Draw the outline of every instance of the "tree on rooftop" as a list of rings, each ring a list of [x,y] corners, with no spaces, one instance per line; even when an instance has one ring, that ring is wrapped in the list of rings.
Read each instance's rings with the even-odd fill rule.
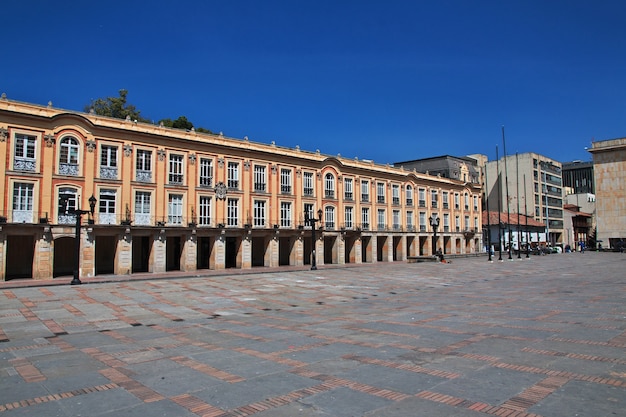
[[[87,112],[92,112],[98,115],[122,119],[126,119],[128,116],[132,121],[136,120],[142,122],[150,123],[150,120],[141,117],[140,112],[134,105],[127,103],[127,99],[128,91],[122,88],[119,92],[119,97],[114,97],[100,98],[90,101],[92,102],[83,109]]]

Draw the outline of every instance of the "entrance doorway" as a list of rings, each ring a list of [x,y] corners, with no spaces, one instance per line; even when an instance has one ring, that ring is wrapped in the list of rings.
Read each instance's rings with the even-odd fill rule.
[[[8,235],[7,240],[6,265],[6,280],[21,278],[32,278],[34,253],[35,247],[34,237],[27,235]]]
[[[132,238],[132,273],[145,272],[149,272],[149,267],[150,255],[152,247],[151,240],[149,236],[136,236]]]
[[[95,248],[96,252],[95,257],[95,275],[106,274],[114,274],[114,269],[118,240],[117,236],[96,236],[95,241]]]
[[[180,270],[182,250],[181,239],[179,236],[174,236],[166,238],[166,271]]]
[[[290,265],[290,260],[292,248],[292,243],[290,238],[286,237],[280,237],[279,240],[279,266],[286,265]]]
[[[54,260],[53,277],[66,276],[72,276],[75,264],[75,238],[69,237],[61,237],[54,240]]]
[[[225,268],[237,268],[238,243],[236,237],[225,237]]]
[[[210,259],[213,245],[212,238],[208,237],[198,237],[197,254],[197,269],[210,269]]]

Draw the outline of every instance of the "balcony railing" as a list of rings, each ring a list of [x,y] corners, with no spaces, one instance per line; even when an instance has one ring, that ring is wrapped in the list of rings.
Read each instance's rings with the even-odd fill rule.
[[[13,210],[12,222],[16,223],[33,223],[33,211],[31,210]]]
[[[79,167],[77,164],[65,163],[60,163],[59,166],[59,175],[78,176],[79,174]]]
[[[17,156],[14,160],[14,170],[23,171],[33,172],[36,171],[36,161],[35,159],[25,158],[17,158]]]
[[[200,177],[200,181],[199,183],[200,187],[205,187],[207,188],[212,187],[213,179],[212,177]]]
[[[182,185],[183,183],[183,175],[181,174],[169,174],[169,184],[172,185]]]
[[[254,190],[257,192],[265,192],[266,190],[266,184],[264,183],[254,183]],[[305,190],[305,195],[306,193],[306,188]]]
[[[105,179],[116,180],[118,177],[118,171],[117,167],[100,167],[100,177],[101,179]]]
[[[364,202],[369,202],[369,194],[361,194],[361,201]]]
[[[313,196],[314,194],[314,189],[312,188],[304,188],[304,195],[307,196]]]
[[[136,172],[136,181],[141,182],[152,182],[152,171],[138,170]]]

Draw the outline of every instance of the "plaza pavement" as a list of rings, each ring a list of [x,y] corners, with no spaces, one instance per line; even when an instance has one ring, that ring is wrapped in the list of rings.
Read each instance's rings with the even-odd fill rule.
[[[458,259],[449,264],[395,262],[318,269],[294,268],[281,272],[259,269],[244,273],[233,271],[194,273],[197,277],[183,278],[184,272],[163,276],[108,277],[106,284],[87,279],[82,286],[56,285],[35,286],[31,280],[0,283],[0,416],[98,416],[327,417],[370,416],[521,417],[626,416],[626,254],[586,252],[488,262],[485,257]]]

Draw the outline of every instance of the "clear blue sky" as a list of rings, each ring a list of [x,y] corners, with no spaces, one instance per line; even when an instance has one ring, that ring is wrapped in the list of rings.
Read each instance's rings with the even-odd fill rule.
[[[228,136],[281,145],[385,163],[448,154],[484,153],[493,158],[498,144],[502,155],[501,126],[505,126],[507,153],[533,151],[561,161],[591,160],[585,149],[592,141],[626,137],[626,0],[427,1],[255,0],[162,1],[52,1],[6,0],[2,3],[0,89],[12,99],[40,104],[52,101],[55,107],[81,111],[92,99],[118,95],[118,89],[128,89],[130,102],[152,121],[184,115],[193,123]]]

